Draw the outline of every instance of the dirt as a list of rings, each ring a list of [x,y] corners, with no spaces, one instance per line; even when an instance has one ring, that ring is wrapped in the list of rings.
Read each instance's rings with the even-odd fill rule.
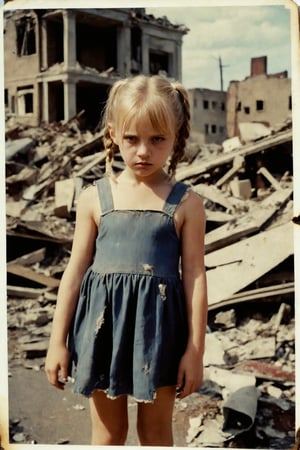
[[[49,385],[43,370],[27,369],[21,366],[10,369],[9,381],[9,413],[11,429],[11,441],[15,435],[24,437],[26,443],[49,444],[63,444],[88,445],[90,441],[90,424],[88,400],[81,395],[73,394],[71,385],[67,385],[63,392],[56,389]],[[175,446],[186,446],[186,437],[189,425],[189,417],[198,415],[205,405],[207,409],[207,399],[196,393],[186,399],[176,402],[174,413],[173,426]],[[135,430],[135,424],[137,408],[133,399],[129,399],[129,431],[126,446],[138,445]]]

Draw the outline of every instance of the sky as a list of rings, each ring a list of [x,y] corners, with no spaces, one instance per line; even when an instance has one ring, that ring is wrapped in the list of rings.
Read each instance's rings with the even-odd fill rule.
[[[226,91],[230,80],[242,80],[250,75],[250,63],[252,57],[267,56],[267,72],[271,74],[287,70],[291,78],[291,53],[290,38],[291,34],[290,17],[290,10],[281,4],[266,6],[217,6],[209,7],[205,6],[171,7],[152,7],[146,8],[146,12],[157,17],[166,16],[173,23],[186,25],[190,29],[189,33],[183,36],[182,55],[182,80],[186,88],[204,88],[221,90],[221,80],[219,64],[219,57],[221,59],[223,78],[223,87]]]

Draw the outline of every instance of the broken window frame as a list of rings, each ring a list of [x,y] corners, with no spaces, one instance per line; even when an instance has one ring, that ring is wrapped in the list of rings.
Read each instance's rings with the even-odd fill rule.
[[[25,87],[19,87],[17,90],[17,107],[18,115],[20,116],[24,116],[28,115],[33,114],[34,110],[34,90],[33,86],[29,86]]]
[[[31,55],[36,53],[36,38],[35,25],[35,21],[33,17],[28,15],[24,16],[15,22],[16,30],[16,40],[17,56],[22,57]]]

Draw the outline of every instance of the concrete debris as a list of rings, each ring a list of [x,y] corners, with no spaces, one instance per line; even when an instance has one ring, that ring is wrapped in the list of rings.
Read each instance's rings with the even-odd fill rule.
[[[246,143],[247,142],[255,141],[271,135],[272,133],[272,129],[268,126],[262,123],[243,122],[239,124],[239,129],[241,137],[242,142]]]
[[[205,145],[197,140],[196,133],[190,139],[185,160],[178,165],[177,178],[186,182],[202,196],[207,214],[207,226],[205,240],[205,256],[209,291],[209,322],[204,359],[205,377],[202,388],[183,402],[176,402],[174,424],[186,417],[183,446],[196,447],[242,446],[257,448],[291,448],[295,441],[295,346],[292,199],[293,187],[292,140],[291,124],[287,123],[267,136],[259,125],[244,127],[242,139],[233,138],[222,145]],[[76,202],[80,189],[105,174],[105,153],[102,142],[102,132],[81,131],[78,116],[66,123],[57,123],[35,129],[15,125],[6,133],[7,139],[6,184],[8,304],[9,367],[21,366],[28,370],[40,371],[43,367],[56,299],[57,285],[69,259],[75,220]],[[31,438],[16,422],[12,427],[11,434],[13,442],[29,442]],[[124,167],[120,156],[116,155],[114,166],[116,173]],[[246,132],[251,134],[251,143],[241,144],[248,140]],[[73,407],[81,411],[81,404]]]

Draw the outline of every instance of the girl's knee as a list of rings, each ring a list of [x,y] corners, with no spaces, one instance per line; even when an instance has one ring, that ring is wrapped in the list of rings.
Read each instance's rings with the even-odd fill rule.
[[[128,430],[127,398],[125,396],[114,400],[108,399],[103,392],[96,392],[90,402],[92,429],[92,445],[124,445],[126,441]]]
[[[92,434],[91,445],[125,445],[126,439],[127,439],[128,427],[123,423],[122,426],[110,427],[105,426],[105,427],[93,424],[92,427]]]
[[[138,436],[140,444],[144,446],[173,446],[173,440],[172,423],[167,422],[163,423],[153,422],[144,423],[144,422],[138,420],[137,427]]]
[[[144,445],[169,446],[173,446],[172,418],[175,395],[175,387],[165,387],[157,390],[157,396],[153,404],[146,404],[140,403],[138,406],[138,411],[137,428],[140,444]]]

